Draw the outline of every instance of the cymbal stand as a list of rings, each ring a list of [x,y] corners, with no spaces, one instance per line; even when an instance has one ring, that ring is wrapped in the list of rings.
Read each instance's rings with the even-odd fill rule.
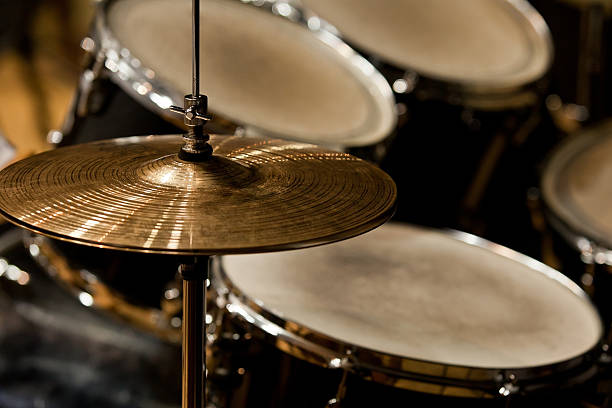
[[[182,340],[182,408],[202,408],[206,406],[206,358],[205,327],[206,307],[205,303],[206,293],[206,281],[208,277],[210,258],[207,256],[194,258],[192,263],[181,264],[179,270],[183,283],[183,307]]]
[[[183,135],[184,143],[179,153],[179,158],[186,161],[195,162],[206,161],[212,154],[212,147],[208,144],[209,136],[203,131],[203,127],[210,118],[207,114],[208,101],[207,96],[199,94],[200,54],[200,0],[192,0],[192,94],[185,95],[184,100],[184,107],[172,105],[169,109],[173,112],[182,114],[184,118],[184,124],[188,126],[189,132]]]
[[[194,258],[192,263],[181,264],[179,269],[183,282],[182,362],[182,408],[202,408],[206,406],[206,373],[205,316],[206,280],[208,276],[210,260],[208,256]],[[208,160],[212,155],[212,148],[209,143],[209,135],[203,131],[203,127],[209,119],[207,114],[208,96],[199,94],[200,58],[200,0],[192,0],[192,93],[184,96],[184,107],[174,106],[168,108],[173,112],[182,114],[184,118],[184,124],[188,126],[188,133],[183,135],[184,143],[178,155],[181,160],[192,162],[200,162]]]

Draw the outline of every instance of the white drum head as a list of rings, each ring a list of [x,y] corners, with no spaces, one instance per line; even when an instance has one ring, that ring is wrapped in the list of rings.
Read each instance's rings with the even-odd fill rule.
[[[560,274],[531,259],[494,244],[487,249],[453,238],[447,234],[401,225],[388,224],[365,235],[339,243],[305,250],[260,255],[230,256],[222,258],[224,269],[233,285],[274,314],[346,343],[392,355],[444,364],[481,368],[518,368],[548,365],[580,356],[595,347],[602,335],[601,322],[595,309],[579,289]],[[462,238],[477,241],[476,237],[464,233]]]
[[[542,181],[542,192],[544,200],[553,212],[557,216],[577,234],[595,241],[600,245],[612,250],[612,212],[610,204],[612,199],[612,120],[604,124],[590,130],[574,136],[555,151],[545,169]]]
[[[396,121],[391,90],[382,76],[368,63],[335,37],[323,32],[318,35],[303,26],[253,6],[230,0],[205,0],[201,7],[201,91],[209,96],[209,107],[213,113],[245,126],[250,132],[328,145],[355,146],[377,143],[391,133]],[[162,80],[181,95],[191,93],[191,0],[118,0],[110,4],[107,13],[108,29],[121,45],[155,74],[156,80]]]
[[[497,88],[521,86],[540,79],[549,68],[552,58],[552,48],[549,32],[541,16],[524,0],[473,0],[467,1],[445,0],[333,0],[300,0],[304,5],[336,27],[348,41],[398,67],[415,71],[424,76],[449,82],[480,87]]]

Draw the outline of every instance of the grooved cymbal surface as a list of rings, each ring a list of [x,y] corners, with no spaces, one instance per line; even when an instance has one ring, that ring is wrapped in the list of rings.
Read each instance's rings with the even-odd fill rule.
[[[0,172],[0,213],[18,225],[44,235],[77,243],[114,249],[173,254],[202,255],[261,252],[304,247],[345,239],[367,231],[385,222],[393,213],[397,190],[391,178],[379,169],[356,157],[310,145],[279,140],[211,135],[214,154],[210,160],[200,163],[191,163],[180,160],[177,155],[183,140],[179,135],[114,139],[58,149],[40,154],[18,162]]]

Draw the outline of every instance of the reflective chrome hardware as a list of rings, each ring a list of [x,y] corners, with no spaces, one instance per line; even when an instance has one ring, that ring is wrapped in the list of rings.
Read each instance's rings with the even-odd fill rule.
[[[499,388],[498,392],[501,396],[506,397],[510,395],[518,393],[520,387],[516,384],[517,382],[517,378],[515,374],[511,373],[499,373],[499,379],[502,384]]]
[[[325,407],[326,408],[339,408],[341,407],[340,402],[335,398],[333,398],[329,400]]]
[[[337,390],[336,397],[329,400],[325,408],[340,408],[344,405],[342,402],[346,394],[346,382],[348,374],[348,371],[345,370],[342,377]]]
[[[212,147],[208,144],[209,136],[203,131],[203,127],[210,118],[207,115],[207,109],[208,101],[206,95],[195,95],[191,94],[184,97],[184,108],[173,105],[168,108],[173,112],[184,115],[184,124],[189,127],[189,132],[183,135],[184,144],[179,153],[179,157],[184,160],[194,162],[206,160],[212,155]]]
[[[209,159],[212,155],[212,148],[208,143],[209,135],[204,133],[202,129],[208,119],[206,115],[208,106],[206,95],[201,95],[199,87],[200,81],[200,0],[193,0],[192,5],[192,94],[184,96],[184,109],[177,106],[171,106],[170,111],[184,114],[184,123],[189,129],[189,133],[183,136],[184,144],[179,152],[179,158],[186,161],[195,162],[200,162]]]
[[[61,130],[53,129],[47,133],[47,135],[46,139],[48,143],[54,146],[56,146],[60,144],[64,138],[64,134]]]
[[[184,115],[184,124],[188,126],[204,126],[211,118],[207,115],[208,103],[208,99],[206,95],[199,95],[195,97],[192,95],[186,95],[184,99],[184,108],[179,106],[172,105],[169,109],[173,112]]]

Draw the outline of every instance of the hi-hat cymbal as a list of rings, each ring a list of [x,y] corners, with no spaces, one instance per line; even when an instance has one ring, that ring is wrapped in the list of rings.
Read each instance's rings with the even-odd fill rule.
[[[184,162],[177,155],[183,139],[177,135],[115,139],[58,149],[28,158],[12,165],[0,172],[0,213],[19,226],[50,237],[88,245],[114,249],[172,254],[203,255],[258,252],[297,248],[345,239],[375,228],[391,216],[395,207],[396,188],[390,177],[377,168],[355,157],[309,145],[278,140],[220,136],[210,136],[214,154],[209,160],[199,163]]]

